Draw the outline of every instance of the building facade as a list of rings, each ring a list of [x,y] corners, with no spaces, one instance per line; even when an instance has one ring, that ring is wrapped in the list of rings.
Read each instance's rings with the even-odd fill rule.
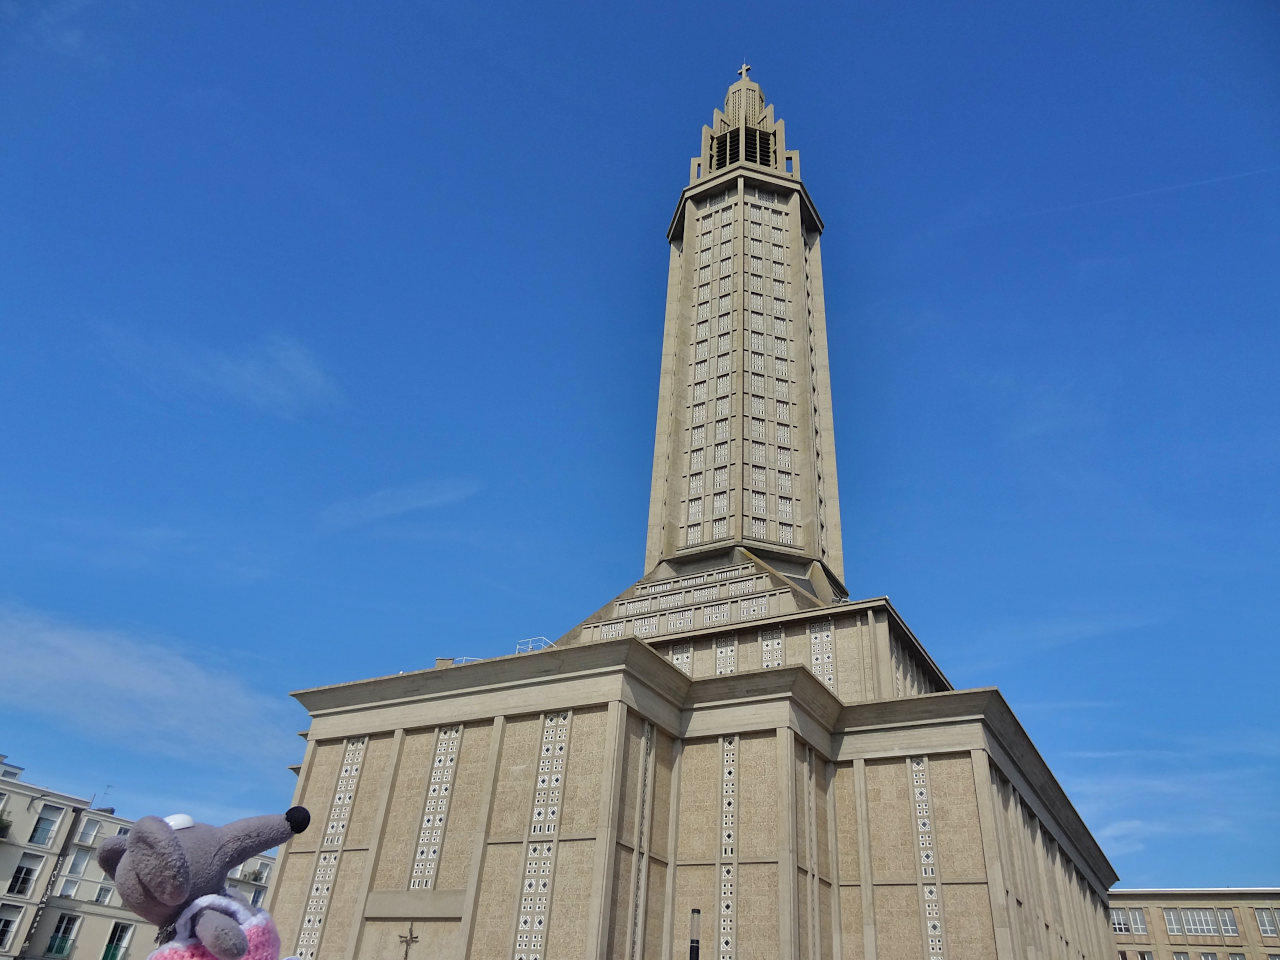
[[[309,807],[319,827],[290,840],[270,902],[285,944],[306,960],[396,956],[512,960],[681,959],[689,954],[693,910],[701,913],[701,954],[721,960],[967,960],[1114,957],[1106,896],[1115,872],[996,689],[956,691],[886,597],[852,601],[844,585],[820,247],[823,224],[801,179],[799,157],[745,66],[703,136],[669,229],[670,267],[644,576],[546,650],[299,692],[311,719],[295,802]]]
[[[55,958],[59,960],[142,960],[153,950],[157,928],[136,916],[122,904],[113,884],[97,864],[96,849],[104,838],[128,834],[133,822],[115,815],[111,808],[92,808],[89,801],[29,784],[21,779],[22,768],[8,763],[0,755],[0,960],[15,958]],[[227,885],[256,905],[264,901],[275,858],[269,855],[252,859],[234,870]]]
[[[1112,890],[1110,896],[1110,916],[1114,940],[1119,960],[1280,960],[1280,889],[1222,889],[1150,890]]]

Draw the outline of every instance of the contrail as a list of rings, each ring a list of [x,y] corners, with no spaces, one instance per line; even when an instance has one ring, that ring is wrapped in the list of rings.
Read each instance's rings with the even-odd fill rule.
[[[1150,189],[1027,212],[1022,214],[1015,215],[1010,219],[1018,219],[1085,208],[1105,204],[1172,192],[1200,186],[1230,181],[1273,173],[1280,171],[1280,164],[1269,167],[1243,172]]]

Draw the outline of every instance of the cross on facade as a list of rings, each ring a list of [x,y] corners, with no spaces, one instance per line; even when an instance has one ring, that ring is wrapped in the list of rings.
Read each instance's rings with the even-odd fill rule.
[[[751,68],[751,66],[746,63],[745,58],[743,63],[737,72],[744,80],[747,79],[747,75]]]
[[[411,945],[418,942],[419,938],[413,933],[413,925],[411,921],[408,933],[399,936],[399,940],[404,946],[404,960],[408,960],[409,950]]]

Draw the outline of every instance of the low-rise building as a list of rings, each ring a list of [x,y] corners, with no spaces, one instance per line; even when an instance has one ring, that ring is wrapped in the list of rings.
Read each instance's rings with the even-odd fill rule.
[[[1280,888],[1222,888],[1214,889],[1143,889],[1110,891],[1110,919],[1119,960],[1280,960]]]

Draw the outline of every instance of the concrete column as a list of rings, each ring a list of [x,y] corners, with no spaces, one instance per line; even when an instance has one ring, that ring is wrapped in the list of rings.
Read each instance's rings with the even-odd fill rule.
[[[460,926],[465,955],[469,957],[469,950],[474,941],[474,924],[482,871],[487,850],[486,839],[490,832],[496,776],[505,732],[505,716],[494,716],[491,732],[489,753],[481,795],[482,809],[475,835],[463,906]]]

